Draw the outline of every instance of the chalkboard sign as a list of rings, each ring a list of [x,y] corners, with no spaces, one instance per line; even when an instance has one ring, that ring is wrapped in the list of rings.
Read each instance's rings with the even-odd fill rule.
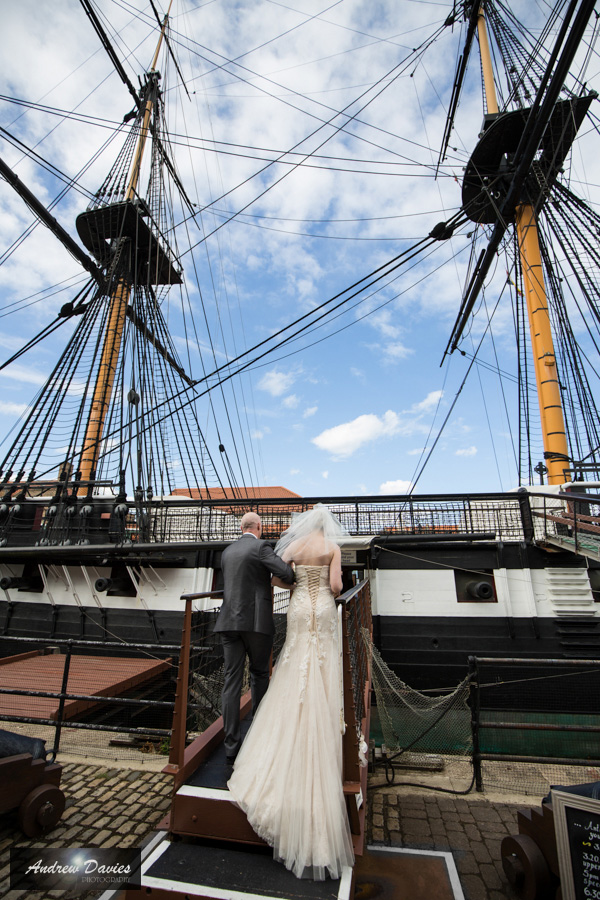
[[[563,900],[600,900],[600,800],[593,799],[561,791],[551,791]]]

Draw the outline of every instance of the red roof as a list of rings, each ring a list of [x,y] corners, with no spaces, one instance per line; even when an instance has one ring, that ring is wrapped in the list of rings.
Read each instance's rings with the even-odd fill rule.
[[[270,486],[248,487],[243,486],[239,488],[226,487],[222,488],[194,489],[189,490],[184,488],[176,489],[171,494],[179,496],[188,496],[194,499],[218,500],[222,499],[255,500],[290,498],[301,498],[298,494],[282,486]]]

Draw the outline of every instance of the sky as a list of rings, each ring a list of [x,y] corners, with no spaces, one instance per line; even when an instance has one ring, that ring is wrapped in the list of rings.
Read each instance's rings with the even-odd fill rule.
[[[173,241],[181,255],[198,337],[183,332],[174,307],[163,307],[185,366],[195,373],[221,365],[324,303],[417,243],[460,208],[462,172],[481,128],[483,109],[475,49],[446,162],[435,175],[461,35],[461,23],[443,27],[452,8],[449,3],[408,0],[297,0],[283,3],[272,0],[174,0],[170,45],[186,85],[162,56],[159,61],[177,170],[198,213]],[[516,487],[517,386],[512,374],[515,341],[504,261],[499,260],[460,352],[444,356],[469,271],[472,224],[408,263],[308,333],[261,360],[200,403],[211,454],[223,443],[249,483],[282,486],[308,497],[510,490]],[[29,147],[71,179],[74,185],[53,207],[53,215],[77,239],[74,221],[104,178],[122,141],[114,132],[133,103],[78,1],[49,5],[23,0],[4,9],[0,154],[43,202],[51,206],[65,185],[22,148]],[[17,195],[0,181],[0,358],[5,359],[42,328],[82,282],[82,269],[41,224],[21,240],[34,218]],[[95,6],[134,85],[151,61],[156,37],[154,15],[145,0],[98,0]],[[0,439],[10,432],[48,376],[61,344],[56,336],[0,372]],[[589,133],[578,144],[568,165],[583,196],[598,208],[597,135]],[[589,86],[600,89],[597,57],[591,53],[586,74]],[[520,10],[524,20],[540,21],[540,8],[529,2]],[[485,330],[486,314],[498,301],[492,342]],[[483,336],[479,360],[465,381],[472,352]],[[195,251],[183,250],[188,237]]]

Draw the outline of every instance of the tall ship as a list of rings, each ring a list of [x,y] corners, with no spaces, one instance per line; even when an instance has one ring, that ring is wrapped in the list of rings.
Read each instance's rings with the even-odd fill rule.
[[[219,589],[221,550],[239,534],[239,518],[250,509],[261,514],[265,537],[276,540],[297,512],[324,501],[349,532],[342,552],[346,583],[370,579],[376,642],[386,662],[413,687],[444,690],[463,680],[469,656],[597,659],[600,652],[600,423],[596,406],[600,335],[598,182],[580,180],[578,164],[598,165],[597,19],[592,2],[556,3],[543,23],[496,0],[445,6],[439,22],[428,22],[421,4],[388,4],[385,15],[396,21],[421,6],[414,44],[388,38],[377,75],[356,66],[352,102],[322,101],[316,115],[311,94],[335,87],[328,55],[322,65],[324,81],[306,84],[306,93],[278,93],[286,81],[242,61],[250,49],[237,32],[251,26],[259,49],[261,32],[249,6],[202,10],[202,22],[214,15],[229,38],[218,51],[205,46],[198,9],[141,3],[112,21],[108,4],[80,0],[51,35],[66,45],[86,28],[98,45],[89,60],[112,91],[108,118],[89,112],[72,80],[64,79],[65,106],[17,95],[13,87],[3,96],[1,169],[5,221],[3,312],[27,321],[26,339],[9,332],[0,372],[34,384],[41,359],[50,371],[21,411],[10,394],[0,455],[0,633],[6,636],[173,644],[182,632],[182,595]],[[390,311],[402,315],[405,295],[435,308],[442,293],[454,303],[444,342],[428,341],[443,373],[461,367],[456,390],[417,395],[433,357],[411,359],[408,379],[374,378],[367,386],[372,399],[392,389],[413,412],[438,405],[438,418],[414,428],[423,443],[413,477],[403,486],[390,480],[379,493],[304,491],[265,486],[257,471],[258,442],[251,442],[252,379],[270,377],[271,395],[296,408],[282,361],[292,357],[297,370],[316,351],[325,368],[311,377],[328,401],[329,425],[313,442],[341,458],[369,432],[393,435],[408,427],[392,409],[379,416],[363,412],[346,374],[360,358],[360,341],[352,337],[362,318],[377,324],[381,357],[404,355]],[[377,223],[377,252],[324,250],[322,291],[303,298],[297,255],[308,254],[318,235],[304,212],[288,262],[272,258],[273,279],[286,265],[299,300],[275,303],[269,268],[254,253],[250,229],[278,230],[282,220],[269,215],[269,196],[285,190],[288,224],[308,206],[297,178],[313,168],[315,196],[339,168],[353,184],[367,171],[399,216],[414,214],[410,234],[394,235],[382,217]],[[442,465],[447,491],[419,492],[426,466],[451,429],[464,386],[485,375],[498,379],[485,415],[510,420],[511,489],[454,491],[451,458]],[[236,115],[250,114],[230,93],[234,83],[257,90],[315,120],[285,146],[271,144],[273,117],[252,121],[253,145],[234,141]],[[261,285],[245,295],[245,331],[231,325],[231,306],[218,303],[225,285],[234,290],[233,255],[261,273]],[[217,136],[187,126],[204,78],[230,92],[211,96],[228,127]],[[235,184],[206,195],[198,161],[202,153],[216,168],[219,154],[240,157]],[[263,35],[265,48],[296,30],[311,63],[319,61],[308,37],[333,25],[320,13]],[[43,249],[56,282],[44,292],[29,292],[28,245]],[[91,158],[74,162],[78,142],[52,143],[58,124],[69,136],[93,129],[97,142]],[[416,180],[443,187],[443,215],[418,209]],[[357,217],[342,243],[371,238],[374,226]],[[79,271],[64,279],[52,257],[67,251]],[[368,43],[375,25],[335,22]],[[406,84],[430,91],[421,107],[405,94]],[[354,416],[343,427],[332,417],[336,406]],[[353,258],[348,278],[335,261],[342,254]],[[328,357],[330,347],[344,356],[345,374]],[[278,443],[284,456],[301,429]],[[209,620],[215,600],[196,601]],[[393,89],[397,104],[391,126],[388,97]],[[482,79],[483,99],[474,100],[474,81]],[[41,298],[51,312],[47,320],[34,303]],[[453,459],[469,463],[469,447]],[[14,284],[15,258],[24,275]]]

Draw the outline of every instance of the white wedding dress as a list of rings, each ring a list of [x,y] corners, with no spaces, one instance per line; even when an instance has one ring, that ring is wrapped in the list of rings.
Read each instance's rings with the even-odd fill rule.
[[[267,690],[238,755],[228,787],[235,800],[244,811],[255,832],[274,848],[274,859],[284,863],[296,876],[321,880],[327,877],[340,878],[343,866],[353,866],[354,860],[351,836],[342,786],[342,741],[340,725],[340,669],[336,605],[329,584],[329,566],[298,566],[296,570],[296,585],[291,597],[287,619],[287,637]]]

